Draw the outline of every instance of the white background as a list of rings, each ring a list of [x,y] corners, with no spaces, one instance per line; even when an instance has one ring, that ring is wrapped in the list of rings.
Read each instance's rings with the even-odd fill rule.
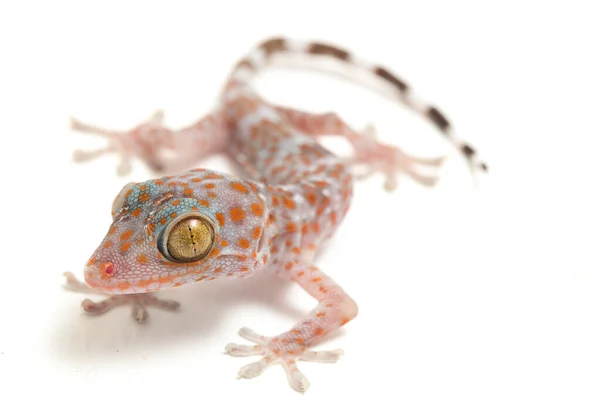
[[[438,188],[424,189],[404,177],[395,193],[384,192],[380,175],[357,185],[352,211],[317,263],[359,302],[359,316],[320,348],[343,348],[347,355],[335,365],[304,363],[299,365],[311,383],[307,399],[348,399],[352,394],[388,399],[600,399],[600,302],[598,182],[599,14],[591,2],[500,1],[399,2],[252,1],[199,2],[3,2],[0,8],[0,113],[1,144],[0,399],[56,395],[66,398],[274,399],[299,398],[288,386],[282,368],[274,366],[257,379],[236,381],[237,368],[257,358],[237,359],[222,354],[226,342],[244,342],[235,333],[243,325],[270,336],[285,331],[315,304],[299,287],[265,275],[238,282],[215,282],[171,291],[162,295],[184,303],[179,315],[153,310],[146,326],[135,325],[125,307],[98,318],[83,316],[79,305],[84,296],[62,290],[62,271],[70,270],[81,276],[81,268],[108,228],[112,199],[124,183],[152,176],[138,163],[129,177],[118,179],[115,173],[117,159],[111,156],[83,166],[70,162],[74,148],[102,146],[101,139],[79,136],[68,129],[68,116],[115,129],[130,128],[159,108],[165,111],[167,124],[175,128],[194,121],[211,108],[232,65],[255,44],[271,34],[328,41],[397,72],[422,96],[446,112],[460,134],[479,150],[491,170],[476,189],[461,158],[427,122],[373,93],[326,75],[273,69],[257,80],[257,88],[270,100],[314,111],[337,111],[358,129],[373,121],[382,139],[419,155],[447,155]],[[215,156],[199,165],[228,170],[231,165]]]

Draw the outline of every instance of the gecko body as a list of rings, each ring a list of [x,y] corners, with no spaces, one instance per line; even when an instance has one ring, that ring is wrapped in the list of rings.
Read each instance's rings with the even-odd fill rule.
[[[132,182],[124,186],[113,202],[112,213],[113,220],[106,235],[84,267],[85,285],[67,273],[70,288],[83,291],[88,288],[111,295],[108,299],[97,303],[86,299],[82,306],[90,313],[103,313],[118,305],[131,303],[137,320],[145,321],[149,305],[174,310],[178,303],[157,298],[154,293],[163,289],[222,278],[242,278],[264,269],[271,270],[283,278],[297,283],[319,303],[311,312],[288,331],[275,336],[264,336],[242,327],[239,334],[256,345],[228,344],[225,349],[233,356],[260,355],[260,360],[242,367],[239,377],[253,378],[275,363],[282,365],[293,389],[303,392],[308,388],[308,380],[298,369],[297,360],[334,362],[342,355],[341,350],[315,352],[310,348],[328,334],[354,319],[359,311],[356,302],[314,263],[315,253],[336,231],[350,208],[355,177],[350,167],[361,164],[386,176],[386,187],[393,188],[398,174],[404,173],[424,185],[433,185],[437,179],[417,171],[418,165],[439,166],[442,159],[425,159],[412,156],[395,147],[378,142],[371,132],[356,132],[333,113],[313,114],[274,105],[262,99],[250,85],[252,77],[263,68],[274,54],[284,52],[331,57],[348,64],[356,60],[346,51],[327,44],[275,38],[263,42],[237,63],[225,85],[219,104],[214,111],[190,126],[174,132],[163,126],[159,115],[127,132],[118,133],[76,122],[74,128],[108,137],[109,147],[92,153],[77,152],[78,160],[91,159],[108,152],[118,152],[122,157],[119,173],[127,173],[132,157],[141,158],[158,173],[213,154],[224,153],[247,171],[247,178],[199,167],[141,182]],[[435,108],[419,102],[411,94],[407,85],[382,67],[368,67],[361,61],[359,68],[372,68],[373,74],[396,89],[401,100],[433,123],[454,143],[475,169],[488,169],[478,160],[474,149],[454,135],[446,118]],[[318,138],[326,135],[343,136],[353,145],[354,153],[350,160],[343,160],[319,144]],[[175,161],[167,161],[163,153],[167,150],[176,155]]]

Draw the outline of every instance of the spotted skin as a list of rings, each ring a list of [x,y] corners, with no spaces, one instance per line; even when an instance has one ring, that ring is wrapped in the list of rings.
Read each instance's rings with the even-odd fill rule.
[[[91,256],[84,269],[85,284],[66,272],[68,287],[81,292],[98,291],[111,296],[98,304],[86,299],[82,305],[89,313],[101,314],[119,305],[131,304],[134,317],[141,322],[148,317],[147,306],[172,310],[178,309],[178,303],[158,299],[154,293],[161,290],[197,282],[225,278],[243,278],[265,268],[299,285],[319,303],[312,311],[288,331],[274,336],[265,336],[243,327],[238,333],[254,345],[229,343],[225,350],[232,356],[261,356],[260,360],[240,368],[239,378],[256,377],[272,364],[280,364],[286,372],[290,386],[300,392],[306,391],[310,383],[297,367],[297,361],[336,362],[342,354],[341,350],[315,352],[310,348],[331,332],[345,325],[357,316],[358,305],[335,281],[314,265],[315,253],[337,230],[350,208],[356,176],[351,167],[362,164],[386,177],[386,187],[393,190],[397,175],[404,173],[424,185],[433,185],[437,180],[418,171],[417,166],[439,166],[442,159],[425,159],[412,156],[395,147],[378,142],[371,130],[356,132],[334,113],[312,114],[271,104],[259,96],[250,85],[251,78],[277,53],[304,53],[314,57],[327,56],[368,69],[398,90],[404,102],[436,125],[461,149],[468,146],[452,133],[449,122],[438,110],[417,102],[406,84],[381,67],[371,66],[343,50],[323,43],[305,43],[278,38],[264,41],[236,65],[224,87],[219,107],[196,123],[177,131],[163,127],[161,113],[157,113],[147,121],[126,132],[114,132],[74,121],[74,129],[105,136],[110,144],[104,149],[90,153],[76,152],[76,159],[85,161],[113,151],[122,157],[117,171],[123,175],[130,169],[130,160],[138,157],[162,177],[141,182],[129,182],[115,197],[112,208],[113,220],[105,237]],[[190,215],[202,215],[214,229],[214,239],[207,256],[196,261],[181,262],[171,258],[165,250],[165,238],[170,227]],[[241,177],[206,169],[190,169],[183,166],[214,154],[224,154],[243,168],[247,176]],[[348,160],[342,159],[320,145],[317,138],[326,135],[337,135],[346,138],[354,148],[354,156]],[[474,168],[487,169],[470,145],[470,151],[463,153]]]

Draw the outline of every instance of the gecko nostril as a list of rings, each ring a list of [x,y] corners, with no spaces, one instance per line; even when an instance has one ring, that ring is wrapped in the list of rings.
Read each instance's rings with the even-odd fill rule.
[[[102,264],[101,263],[100,268],[101,272],[104,277],[109,277],[113,275],[114,275],[116,269],[115,268],[113,263],[111,262],[106,262]]]

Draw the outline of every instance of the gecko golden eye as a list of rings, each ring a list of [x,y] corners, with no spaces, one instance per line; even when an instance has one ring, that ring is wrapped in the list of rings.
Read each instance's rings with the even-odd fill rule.
[[[177,262],[193,262],[203,259],[210,251],[214,243],[215,237],[214,228],[212,224],[206,217],[197,214],[193,214],[174,220],[166,230],[164,234],[163,249],[163,254],[168,258]]]

